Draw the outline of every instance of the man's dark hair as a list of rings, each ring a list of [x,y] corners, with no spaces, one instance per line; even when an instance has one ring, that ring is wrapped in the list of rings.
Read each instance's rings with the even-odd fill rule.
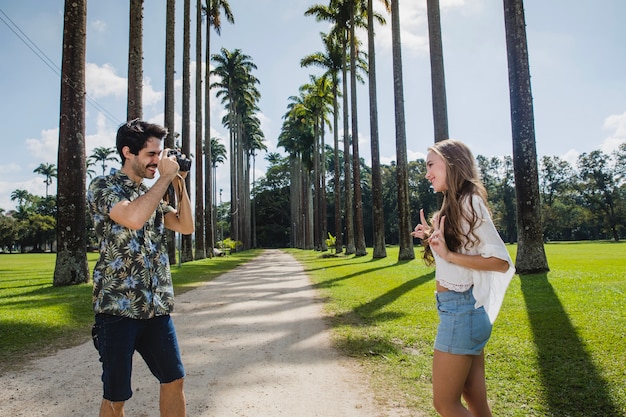
[[[125,158],[122,152],[123,147],[128,146],[131,153],[138,156],[139,151],[145,147],[149,138],[154,137],[158,138],[162,140],[168,133],[167,129],[159,125],[146,122],[139,119],[135,119],[123,124],[119,127],[116,138],[116,147],[121,159],[122,167],[125,162]]]

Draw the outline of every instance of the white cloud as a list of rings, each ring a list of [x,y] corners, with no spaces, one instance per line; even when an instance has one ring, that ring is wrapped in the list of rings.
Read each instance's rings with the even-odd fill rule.
[[[114,67],[109,64],[105,64],[101,66],[91,63],[86,63],[86,83],[87,93],[94,98],[101,98],[110,96],[121,97],[126,97],[127,93],[127,79],[117,75]]]
[[[58,128],[43,130],[40,138],[30,138],[26,139],[26,145],[30,152],[33,160],[37,161],[35,165],[36,167],[41,163],[56,163],[57,159],[59,134]]]
[[[105,21],[98,19],[91,23],[91,27],[97,32],[99,33],[103,33],[106,32],[107,26]]]
[[[626,142],[626,111],[622,115],[612,115],[606,118],[603,127],[608,130],[612,131],[609,137],[606,138],[601,145],[601,149],[604,153],[609,154],[618,148],[620,144]]]

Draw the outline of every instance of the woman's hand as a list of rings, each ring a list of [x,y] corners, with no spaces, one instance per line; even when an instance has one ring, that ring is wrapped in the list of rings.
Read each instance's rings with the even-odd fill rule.
[[[413,237],[418,238],[423,240],[429,236],[432,231],[432,229],[429,225],[425,218],[423,209],[420,209],[420,224],[417,225],[414,230],[411,234]]]
[[[450,251],[446,244],[444,231],[445,227],[445,220],[446,216],[439,217],[435,216],[433,220],[434,231],[428,240],[432,251],[439,255],[442,259],[446,260],[450,252]]]

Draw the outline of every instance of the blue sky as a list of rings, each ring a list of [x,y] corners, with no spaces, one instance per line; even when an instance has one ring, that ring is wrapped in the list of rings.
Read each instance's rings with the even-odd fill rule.
[[[525,0],[525,6],[538,154],[564,157],[573,162],[580,153],[600,149],[608,153],[626,140],[626,54],[624,50],[626,3],[622,0],[601,0],[594,2],[579,0]],[[16,207],[9,195],[18,188],[39,195],[46,194],[42,176],[32,172],[41,163],[56,163],[60,84],[58,70],[61,65],[63,10],[63,0],[0,0],[0,83],[3,99],[0,104],[3,131],[0,143],[6,157],[0,160],[0,208],[7,210]],[[503,6],[501,0],[440,0],[450,136],[467,142],[476,155],[497,156],[512,154]],[[276,144],[289,96],[297,95],[299,86],[309,81],[309,74],[319,74],[319,70],[299,68],[301,57],[322,50],[319,33],[328,31],[328,25],[303,14],[315,0],[229,0],[235,17],[235,25],[224,22],[221,37],[212,32],[212,54],[222,48],[243,50],[258,67],[261,119],[269,151],[284,153]],[[128,31],[128,0],[109,0],[88,2],[87,65],[87,155],[97,146],[113,147],[116,128],[125,120]],[[425,0],[404,0],[400,3],[407,143],[409,159],[422,158],[433,137]],[[144,10],[144,118],[163,124],[165,1],[146,0]],[[391,64],[390,17],[386,26],[377,28],[377,66],[381,157],[384,164],[395,159],[395,135]],[[363,84],[358,91],[359,136],[361,156],[370,162],[367,88]],[[177,41],[177,131],[181,131],[182,34]],[[227,131],[219,124],[224,111],[217,102],[212,105],[212,135],[227,139]],[[226,165],[217,169],[218,187],[224,189],[223,200],[228,198],[228,169]],[[177,0],[177,33],[182,33],[182,0]],[[265,169],[265,160],[257,159],[257,179]],[[27,45],[13,32],[18,32]]]

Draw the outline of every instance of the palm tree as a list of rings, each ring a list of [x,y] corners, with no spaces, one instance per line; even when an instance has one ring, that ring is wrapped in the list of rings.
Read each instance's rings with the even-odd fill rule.
[[[227,113],[222,122],[230,131],[230,165],[231,197],[232,232],[235,242],[240,238],[244,239],[249,234],[247,230],[241,229],[250,222],[246,216],[249,206],[244,204],[247,199],[246,194],[249,184],[244,183],[246,166],[243,161],[244,157],[246,136],[244,129],[244,121],[258,111],[256,104],[261,97],[255,85],[260,81],[250,73],[256,66],[248,55],[243,54],[238,48],[231,52],[222,47],[221,53],[212,55],[211,59],[217,64],[211,74],[217,76],[218,80],[211,84],[211,88],[218,88],[217,96],[227,108]],[[244,248],[249,247],[250,242],[243,240]]]
[[[350,137],[348,120],[349,116],[348,97],[347,93],[348,87],[347,79],[348,65],[346,59],[346,55],[348,50],[350,13],[350,0],[331,0],[329,6],[315,5],[308,9],[304,15],[314,15],[318,21],[327,21],[334,23],[333,32],[340,40],[341,50],[342,85],[343,101],[343,132],[344,154],[344,187],[345,198],[344,202],[345,236],[346,254],[354,254],[356,251],[355,245],[353,205],[352,172],[350,157]]]
[[[434,141],[438,142],[449,138],[448,128],[447,109],[444,66],[443,58],[439,0],[427,0],[427,10],[429,35],[431,70],[432,100],[433,109],[434,131]]]
[[[204,143],[205,155],[210,152],[211,158],[210,165],[212,169],[212,173],[211,177],[213,182],[211,190],[212,189],[214,194],[217,192],[216,183],[216,173],[217,163],[221,164],[225,163],[227,151],[225,146],[220,142],[219,138],[214,137],[210,139],[210,145],[208,148],[206,142]],[[211,224],[216,226],[216,210],[212,207],[212,214]],[[214,227],[211,231],[212,235],[210,238],[210,242],[215,242],[215,230]],[[214,255],[212,250],[215,246],[215,243],[208,247],[211,251],[210,256]],[[213,195],[212,200],[213,204],[217,204],[217,200],[215,195]]]
[[[35,168],[33,172],[45,176],[44,182],[46,186],[46,191],[45,196],[48,197],[48,189],[52,182],[52,178],[57,176],[57,169],[55,164],[47,163],[42,163],[36,168]]]
[[[373,259],[386,258],[383,197],[382,192],[382,183],[380,163],[379,142],[376,79],[375,46],[374,39],[375,35],[374,26],[373,0],[367,0],[368,51],[369,89],[371,150],[372,158],[372,174],[373,246]],[[390,11],[388,0],[383,1],[386,11]]]
[[[394,88],[395,120],[396,132],[396,154],[397,164],[396,175],[398,186],[398,197],[399,241],[400,246],[398,260],[411,260],[415,258],[412,238],[410,234],[411,230],[411,220],[408,181],[408,166],[406,146],[406,135],[404,105],[401,48],[400,30],[399,7],[399,0],[394,0],[391,5],[392,27],[392,45]]]
[[[99,162],[102,169],[102,175],[104,176],[107,165],[107,161],[119,161],[115,155],[116,153],[116,149],[111,147],[97,147],[93,149],[92,153],[89,158],[90,159],[96,162]]]
[[[320,153],[325,149],[324,140],[324,127],[327,120],[326,114],[330,112],[330,106],[333,100],[331,80],[325,76],[320,77],[310,76],[311,83],[300,86],[300,92],[304,94],[303,101],[304,106],[310,111],[314,126],[313,164],[315,197],[313,202],[314,218],[314,246],[319,250],[325,251],[327,249],[325,240],[326,236],[326,224],[325,220],[326,214],[325,208],[326,204],[324,189],[324,179],[326,171],[325,166],[325,160]]]
[[[195,41],[196,51],[195,86],[195,173],[195,248],[194,259],[202,259],[206,258],[207,254],[205,246],[205,229],[204,202],[204,188],[203,183],[204,179],[203,158],[201,157],[203,148],[202,116],[202,27],[202,15],[203,9],[201,0],[196,0],[196,37]]]
[[[213,249],[215,246],[215,226],[213,208],[216,203],[215,197],[214,180],[214,168],[212,150],[211,146],[207,147],[205,143],[212,142],[210,128],[210,113],[211,109],[210,90],[210,30],[212,26],[219,36],[221,32],[221,11],[223,11],[227,21],[234,23],[234,18],[227,0],[207,0],[205,10],[207,18],[206,35],[206,54],[205,77],[205,130],[204,134],[205,150],[204,158],[206,163],[204,167],[206,179],[205,186],[205,239],[207,248],[209,248],[209,256],[213,255]]]
[[[183,69],[182,80],[182,143],[181,150],[183,154],[190,155],[190,133],[191,129],[190,110],[190,98],[191,94],[190,81],[190,68],[191,58],[190,53],[191,37],[190,20],[191,22],[190,6],[191,0],[183,0],[184,15],[183,26],[183,61],[182,65]],[[181,235],[181,245],[180,262],[187,262],[193,260],[192,240],[192,235]],[[190,189],[190,175],[185,178],[187,189]]]
[[[89,282],[89,274],[86,253],[86,236],[85,232],[86,216],[86,163],[85,140],[85,64],[86,40],[87,0],[65,0],[64,17],[60,114],[58,157],[57,164],[60,168],[58,175],[57,190],[57,257],[52,285],[59,286]]]
[[[22,206],[28,201],[32,198],[32,196],[27,190],[19,189],[13,191],[10,196],[11,201],[13,201],[17,200],[18,204],[18,206]]]
[[[143,75],[142,71],[143,53],[143,47],[142,43],[143,33],[143,0],[130,0],[128,65],[127,121],[142,117],[142,91]]]
[[[164,126],[169,130],[164,142],[164,148],[175,148],[175,43],[175,0],[167,0],[166,5],[166,32],[165,55],[165,77],[164,100]],[[169,260],[173,263],[176,257],[175,232],[168,229],[165,231],[167,243]],[[169,203],[175,203],[172,197]]]
[[[335,244],[335,252],[340,254],[343,250],[342,229],[340,178],[339,148],[338,113],[338,75],[342,67],[342,59],[343,51],[340,46],[338,38],[336,33],[329,34],[321,33],[321,36],[326,49],[325,53],[319,52],[306,56],[301,60],[301,66],[306,67],[314,65],[323,68],[327,70],[324,75],[330,76],[332,87],[333,111],[333,135],[334,143],[333,147],[334,155],[334,193],[335,221],[335,231],[336,235]]]
[[[549,270],[544,248],[541,215],[541,204],[539,194],[539,185],[533,109],[523,0],[504,0],[504,10],[510,92],[515,186],[517,206],[518,243],[516,261],[517,274],[523,274],[545,272]]]

